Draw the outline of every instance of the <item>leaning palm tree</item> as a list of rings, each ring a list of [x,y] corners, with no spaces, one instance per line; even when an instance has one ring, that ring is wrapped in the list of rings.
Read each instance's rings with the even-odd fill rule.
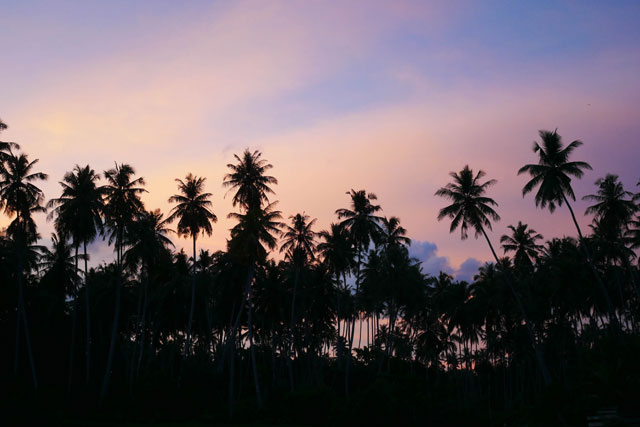
[[[487,174],[481,170],[474,174],[467,164],[459,173],[451,172],[452,182],[436,191],[435,195],[450,200],[452,204],[441,209],[437,217],[439,221],[445,218],[451,219],[450,232],[454,232],[459,226],[461,231],[461,239],[465,240],[468,236],[468,232],[470,228],[474,230],[476,238],[483,234],[495,259],[497,264],[503,272],[525,323],[532,346],[535,351],[540,369],[546,384],[550,384],[550,376],[541,351],[536,340],[532,327],[520,298],[517,293],[513,284],[508,270],[499,259],[487,234],[485,229],[492,230],[491,221],[499,221],[500,217],[493,207],[499,206],[494,200],[485,196],[486,190],[498,181],[492,179],[484,182],[480,180]]]
[[[136,215],[144,209],[140,196],[145,190],[140,186],[144,185],[143,177],[135,178],[135,171],[129,164],[116,164],[115,167],[104,172],[104,176],[107,183],[103,188],[105,225],[111,232],[109,242],[115,242],[117,276],[116,280],[114,317],[112,326],[111,339],[104,378],[102,383],[99,400],[103,403],[109,384],[117,334],[120,309],[121,278],[122,262],[125,232],[132,224]]]
[[[528,164],[519,169],[518,174],[529,174],[531,178],[525,185],[522,191],[523,197],[538,187],[535,197],[535,204],[543,209],[547,207],[552,214],[557,207],[566,204],[578,233],[581,245],[592,272],[604,296],[608,311],[610,320],[617,329],[619,324],[608,292],[596,268],[568,198],[575,200],[575,195],[571,186],[571,177],[580,178],[584,175],[584,171],[593,169],[588,163],[581,161],[569,161],[570,155],[579,147],[584,143],[576,139],[565,147],[556,129],[552,132],[540,129],[539,134],[543,144],[534,143],[533,151],[539,155],[538,164]]]
[[[39,159],[29,161],[26,154],[16,155],[10,152],[4,162],[4,167],[0,169],[0,207],[3,207],[5,214],[11,216],[16,215],[14,219],[7,229],[7,233],[13,240],[17,254],[18,298],[18,305],[16,327],[16,348],[14,364],[14,369],[17,374],[19,347],[20,325],[24,323],[24,330],[34,386],[37,390],[38,386],[29,333],[24,299],[23,280],[24,263],[27,256],[28,246],[37,240],[36,226],[31,215],[34,212],[41,212],[45,209],[40,205],[44,199],[43,192],[33,183],[47,179],[47,175],[33,170]]]
[[[286,258],[293,264],[295,272],[292,298],[290,314],[290,340],[288,350],[290,356],[295,338],[294,334],[295,326],[295,304],[300,271],[308,261],[314,259],[315,243],[314,241],[316,233],[311,230],[316,221],[315,217],[311,221],[309,216],[303,213],[299,213],[294,216],[290,216],[291,222],[291,226],[285,224],[282,235],[283,241],[280,248],[280,252],[286,252]],[[287,360],[290,376],[290,387],[293,391],[294,386],[292,369],[291,368],[290,358],[288,355]]]
[[[204,192],[204,183],[207,178],[194,176],[190,173],[186,176],[185,181],[176,179],[180,193],[174,195],[169,198],[169,202],[178,204],[172,210],[167,220],[168,224],[178,218],[177,232],[179,236],[191,237],[193,245],[192,281],[191,294],[191,303],[187,330],[186,343],[184,349],[183,358],[186,358],[190,351],[191,332],[195,301],[196,247],[196,241],[199,234],[204,234],[211,236],[213,231],[211,223],[217,222],[217,216],[208,209],[213,205],[209,199],[213,194]]]
[[[337,217],[342,220],[340,224],[347,229],[350,236],[350,240],[354,244],[357,257],[356,265],[355,314],[357,320],[359,317],[358,297],[361,277],[360,276],[363,258],[372,240],[377,241],[381,231],[380,223],[383,219],[375,214],[382,209],[380,206],[372,203],[377,200],[377,196],[373,193],[368,193],[364,190],[355,191],[353,189],[345,194],[350,194],[351,200],[351,207],[336,210]],[[355,320],[352,324],[350,338],[348,344],[348,353],[345,377],[345,395],[348,396],[349,392],[349,369],[355,329]]]
[[[47,207],[52,209],[47,217],[49,219],[55,218],[55,225],[60,235],[71,236],[76,255],[76,263],[78,258],[77,254],[79,245],[83,244],[86,328],[86,348],[85,352],[86,362],[85,383],[89,384],[91,361],[91,344],[90,295],[87,278],[88,270],[88,264],[87,245],[92,242],[103,229],[102,214],[104,207],[102,197],[102,188],[97,185],[100,177],[88,164],[84,167],[76,165],[73,171],[66,173],[60,183],[63,189],[60,198],[49,200]],[[76,302],[73,306],[72,337],[72,347],[75,341],[75,324]],[[69,381],[70,382],[73,369],[73,356],[74,352],[72,348],[70,354]]]
[[[544,246],[537,244],[537,240],[542,240],[543,236],[520,221],[516,226],[510,225],[508,227],[511,231],[511,235],[503,235],[500,239],[501,245],[505,254],[509,252],[515,252],[514,259],[514,265],[528,268],[532,266],[532,260],[537,259]]]

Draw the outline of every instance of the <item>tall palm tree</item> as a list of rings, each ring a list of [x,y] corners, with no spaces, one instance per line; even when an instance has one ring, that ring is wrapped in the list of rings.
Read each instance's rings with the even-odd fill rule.
[[[143,177],[135,178],[135,171],[129,164],[115,164],[115,167],[104,172],[104,176],[107,183],[103,186],[105,226],[111,231],[109,242],[115,241],[117,275],[116,280],[114,317],[112,326],[111,339],[104,378],[102,383],[99,400],[102,404],[108,389],[118,329],[118,323],[120,312],[120,304],[122,260],[125,232],[131,225],[136,217],[144,208],[140,195],[147,190],[141,187],[145,184]]]
[[[536,259],[543,248],[542,245],[537,244],[537,240],[542,240],[543,236],[520,221],[516,226],[510,225],[508,227],[511,231],[511,236],[504,234],[500,239],[501,245],[505,254],[509,252],[515,252],[514,259],[514,265],[528,268],[532,266],[532,260]]]
[[[45,210],[41,205],[44,198],[42,191],[33,183],[47,179],[47,175],[33,170],[39,159],[29,161],[28,156],[24,154],[15,155],[10,151],[4,162],[4,166],[0,171],[0,207],[3,207],[5,214],[16,217],[6,231],[13,240],[17,253],[18,297],[18,306],[16,326],[16,348],[14,364],[14,369],[17,374],[19,347],[20,325],[24,323],[24,330],[34,386],[37,390],[38,384],[31,346],[24,300],[23,279],[23,270],[29,244],[37,240],[36,226],[31,215],[34,212],[41,212]]]
[[[90,294],[87,281],[88,265],[87,244],[92,242],[103,229],[102,214],[104,207],[102,197],[103,189],[97,185],[100,177],[89,165],[82,167],[76,165],[72,171],[65,174],[60,184],[63,190],[59,198],[50,200],[46,206],[51,210],[47,218],[55,218],[55,225],[59,234],[70,236],[77,255],[78,247],[82,242],[84,255],[84,273],[86,328],[86,362],[85,383],[89,384],[91,361],[91,347]],[[69,382],[73,369],[73,356],[74,352],[72,347],[70,354]],[[72,316],[75,321],[76,304],[74,302]],[[75,341],[75,327],[72,332],[72,346]]]
[[[311,221],[309,216],[304,213],[299,213],[294,216],[290,216],[291,222],[291,226],[285,224],[282,235],[283,239],[280,249],[281,252],[286,251],[286,258],[290,260],[294,267],[295,273],[290,315],[290,340],[288,348],[289,355],[291,353],[295,338],[294,334],[295,328],[295,308],[297,289],[300,275],[300,271],[308,261],[315,258],[314,254],[315,246],[314,240],[316,233],[311,230],[316,221],[315,217]],[[292,369],[289,356],[287,358],[290,375],[290,386],[293,392],[294,385]]]
[[[538,187],[535,197],[536,205],[543,209],[547,206],[551,213],[555,212],[556,207],[566,203],[578,233],[581,245],[594,276],[603,294],[608,309],[610,320],[617,329],[619,324],[608,292],[596,268],[568,198],[575,200],[575,195],[571,186],[571,177],[580,178],[584,175],[584,171],[593,169],[588,163],[581,161],[569,161],[570,155],[584,143],[578,140],[573,141],[565,147],[556,129],[552,132],[540,129],[539,134],[542,141],[541,145],[534,141],[533,151],[539,155],[538,164],[528,164],[519,169],[518,174],[529,174],[531,178],[525,185],[522,191],[523,197]]]
[[[168,224],[179,218],[177,229],[178,235],[192,238],[193,246],[192,281],[191,303],[188,322],[186,342],[183,355],[185,359],[190,351],[191,332],[195,301],[196,247],[196,242],[197,238],[200,233],[211,236],[213,231],[211,223],[217,222],[217,216],[208,209],[213,205],[209,199],[213,194],[204,192],[204,183],[207,178],[194,176],[190,173],[186,176],[185,181],[176,179],[180,193],[174,195],[169,198],[169,203],[178,203],[172,210],[167,220]]]
[[[126,243],[128,247],[124,254],[124,263],[132,270],[136,270],[140,265],[140,277],[143,284],[141,291],[142,300],[138,309],[135,337],[139,344],[139,352],[137,356],[137,363],[131,362],[131,382],[133,378],[134,366],[138,366],[135,371],[139,371],[142,361],[145,337],[145,330],[146,314],[148,303],[148,292],[149,278],[156,262],[162,259],[174,245],[167,236],[170,231],[166,226],[166,222],[161,211],[157,209],[153,211],[143,211],[139,213],[131,226],[126,236]]]
[[[499,259],[487,234],[485,229],[492,229],[491,221],[497,221],[501,218],[493,208],[499,206],[496,202],[485,195],[487,189],[498,182],[493,179],[482,182],[480,180],[487,174],[481,170],[474,174],[467,164],[459,173],[451,172],[452,182],[436,191],[435,195],[450,200],[452,204],[441,209],[437,217],[439,221],[445,218],[451,219],[450,233],[460,227],[462,240],[467,239],[469,228],[475,230],[475,237],[484,236],[495,259],[497,264],[504,273],[512,293],[526,325],[531,344],[535,351],[545,384],[550,384],[550,376],[526,312],[513,284],[508,271]]]
[[[232,201],[234,208],[237,204],[244,213],[230,213],[227,217],[237,219],[238,223],[231,231],[231,238],[228,243],[228,251],[234,254],[241,263],[247,266],[247,276],[240,308],[225,347],[227,350],[235,340],[236,333],[245,304],[249,298],[251,285],[255,272],[255,264],[266,259],[266,251],[263,244],[272,249],[276,247],[277,241],[275,236],[280,233],[280,223],[281,213],[275,209],[275,203],[269,203],[268,194],[274,193],[270,186],[277,183],[276,178],[266,175],[267,171],[274,167],[265,160],[261,158],[262,154],[256,150],[252,153],[246,148],[241,157],[234,155],[238,164],[227,164],[231,171],[223,178],[223,186],[235,191]],[[252,339],[250,345],[257,400],[261,408],[262,402],[258,379]],[[233,354],[230,372],[229,414],[231,415],[233,407]],[[252,325],[248,325],[250,332]],[[251,310],[251,302],[248,309]]]
[[[376,242],[381,231],[380,223],[383,219],[375,214],[382,209],[380,206],[373,203],[377,200],[377,196],[373,193],[368,193],[364,190],[356,191],[352,189],[347,193],[351,198],[351,207],[338,209],[336,212],[338,219],[342,219],[340,224],[347,229],[350,236],[351,241],[354,245],[357,256],[356,267],[356,287],[355,291],[356,299],[355,310],[356,308],[355,319],[359,318],[358,296],[360,281],[360,275],[363,258],[372,240]],[[352,324],[351,336],[348,343],[348,350],[345,380],[345,395],[348,396],[349,392],[349,370],[355,327],[355,320]]]
[[[595,203],[586,209],[585,214],[594,216],[597,233],[612,251],[615,258],[620,258],[629,272],[632,283],[639,298],[640,292],[636,283],[635,275],[629,259],[635,254],[630,250],[625,245],[634,216],[640,210],[634,202],[634,193],[625,190],[617,175],[608,174],[603,178],[599,178],[595,183],[598,187],[598,193],[584,196],[582,200],[590,201]]]
[[[347,230],[340,224],[332,223],[329,230],[323,230],[318,235],[322,241],[318,244],[317,249],[322,257],[322,261],[327,267],[330,273],[334,275],[336,283],[340,289],[340,279],[342,276],[343,282],[342,287],[346,290],[347,284],[346,274],[352,268],[355,263],[355,251],[348,234]],[[341,339],[340,332],[340,318],[341,308],[340,299],[341,293],[339,289],[336,293],[337,300],[336,303],[336,329],[338,341]],[[339,363],[342,355],[341,352],[342,347],[337,344],[338,353],[337,355]]]

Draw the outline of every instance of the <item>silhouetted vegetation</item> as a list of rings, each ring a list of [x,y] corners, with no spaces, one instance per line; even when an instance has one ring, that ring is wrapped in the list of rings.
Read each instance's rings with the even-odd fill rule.
[[[614,406],[622,417],[636,417],[640,395],[640,327],[637,249],[640,245],[639,195],[626,190],[615,174],[597,180],[586,214],[592,215],[591,234],[583,234],[570,203],[575,197],[571,184],[590,165],[570,159],[581,142],[564,145],[557,132],[540,131],[541,142],[533,147],[539,161],[517,171],[531,176],[522,193],[535,192],[535,206],[552,210],[567,205],[579,235],[546,240],[529,225],[518,221],[501,239],[501,257],[486,233],[499,218],[498,203],[487,195],[495,180],[485,180],[486,172],[466,166],[438,191],[434,203],[450,203],[441,209],[438,220],[450,219],[450,230],[485,238],[495,260],[482,266],[470,284],[446,274],[428,276],[409,252],[410,241],[397,216],[386,216],[374,193],[351,189],[328,230],[314,230],[316,220],[303,211],[283,218],[275,200],[277,179],[269,175],[272,167],[257,150],[236,155],[223,182],[237,211],[227,215],[236,221],[224,252],[197,251],[197,237],[215,233],[216,214],[203,178],[188,174],[168,201],[175,203],[167,218],[142,204],[145,182],[129,164],[118,164],[101,174],[79,164],[62,177],[60,197],[46,202],[38,183],[48,178],[15,142],[0,142],[0,206],[11,222],[0,234],[0,325],[2,336],[3,417],[11,422],[61,423],[146,422],[339,424],[528,425],[566,424],[583,426],[587,415],[602,407]],[[88,269],[87,245],[101,236],[114,247],[115,261]],[[33,214],[46,211],[56,227],[49,246],[42,246]],[[170,224],[176,223],[176,235],[191,240],[193,252],[176,251],[170,237]]]

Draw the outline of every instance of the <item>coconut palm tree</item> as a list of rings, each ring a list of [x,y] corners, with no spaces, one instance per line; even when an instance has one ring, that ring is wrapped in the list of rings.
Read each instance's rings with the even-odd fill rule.
[[[115,167],[104,172],[104,176],[107,184],[103,186],[105,226],[110,230],[109,242],[115,242],[117,276],[116,281],[114,315],[111,334],[111,339],[104,378],[102,383],[99,400],[101,404],[104,400],[108,388],[118,330],[118,323],[120,312],[120,304],[122,261],[125,233],[134,221],[135,217],[145,208],[139,196],[147,190],[141,187],[145,184],[143,177],[135,178],[135,171],[129,164],[116,164]]]
[[[437,217],[439,221],[445,218],[451,219],[450,232],[454,232],[460,226],[462,240],[466,240],[470,227],[475,233],[475,237],[484,236],[495,259],[497,264],[503,272],[526,325],[531,344],[535,351],[545,384],[550,384],[550,376],[523,305],[517,293],[510,277],[509,272],[498,257],[488,236],[485,229],[492,229],[491,221],[497,221],[501,218],[493,208],[499,206],[494,200],[485,196],[487,189],[498,182],[493,179],[482,182],[480,180],[487,174],[481,170],[474,174],[467,164],[459,173],[451,172],[452,182],[436,191],[435,195],[450,200],[452,204],[441,209]]]
[[[608,310],[610,320],[617,329],[619,324],[608,292],[596,268],[568,198],[575,200],[575,195],[571,186],[571,177],[580,178],[584,175],[584,171],[593,169],[588,163],[580,161],[569,161],[570,157],[576,148],[580,147],[583,143],[578,140],[573,141],[565,147],[556,129],[552,132],[540,129],[539,133],[542,144],[534,142],[533,151],[539,155],[538,164],[528,164],[519,169],[518,175],[529,174],[531,178],[525,185],[522,191],[523,197],[538,187],[535,197],[536,206],[543,208],[548,207],[551,213],[555,212],[556,207],[565,204],[569,210],[580,239],[580,243],[595,278],[603,294]]]
[[[356,266],[356,287],[355,292],[356,298],[355,311],[355,319],[359,318],[358,296],[360,283],[360,273],[364,256],[372,240],[376,242],[381,231],[380,223],[383,219],[375,214],[382,209],[380,206],[372,203],[377,200],[377,196],[373,193],[368,193],[364,190],[356,191],[352,189],[347,193],[351,198],[351,207],[338,209],[336,212],[338,219],[342,219],[340,224],[347,229],[350,239],[354,246],[357,257]],[[349,371],[355,327],[355,322],[354,320],[348,344],[348,354],[346,367],[345,384],[345,395],[348,396],[349,392]]]
[[[301,269],[305,266],[307,262],[314,259],[315,242],[314,241],[316,233],[311,230],[316,221],[315,217],[311,221],[309,216],[303,213],[299,213],[294,216],[290,216],[291,226],[284,224],[282,234],[283,240],[280,248],[280,252],[286,252],[286,257],[294,267],[294,283],[291,303],[290,318],[290,340],[288,349],[290,356],[295,338],[294,334],[295,328],[295,307],[297,290]],[[290,379],[290,387],[293,391],[294,386],[292,369],[291,368],[290,358],[288,355],[287,362],[289,367]]]
[[[10,155],[11,149],[20,149],[20,147],[17,143],[13,142],[6,142],[0,141],[0,171],[4,167],[4,163]],[[8,128],[8,126],[0,118],[0,133]],[[0,203],[0,209],[2,206]]]
[[[98,184],[100,177],[89,165],[82,167],[76,165],[73,171],[66,173],[60,183],[63,189],[60,198],[49,200],[47,207],[51,210],[47,218],[50,219],[55,218],[55,225],[59,234],[71,237],[77,258],[78,247],[82,242],[84,255],[85,308],[86,320],[86,362],[85,383],[89,384],[91,361],[91,336],[90,295],[87,278],[88,270],[87,244],[92,242],[103,229],[102,214],[104,207],[102,196],[102,189]],[[72,346],[75,342],[75,319],[76,303],[73,303],[73,317]],[[73,369],[73,347],[70,356],[69,382]]]
[[[241,157],[234,154],[237,164],[227,164],[227,166],[232,171],[224,176],[223,182],[223,186],[231,191],[235,191],[232,201],[234,207],[238,205],[245,210],[252,208],[256,208],[269,203],[268,195],[274,193],[270,186],[278,183],[277,179],[266,174],[273,166],[264,159],[262,159],[262,153],[257,150],[251,152],[246,148]]]
[[[228,338],[223,355],[227,353],[231,343],[235,342],[236,333],[246,301],[249,299],[251,284],[255,274],[256,262],[263,262],[266,258],[265,244],[269,249],[275,248],[277,243],[276,236],[280,234],[280,224],[281,212],[275,209],[276,202],[269,203],[268,194],[275,194],[270,185],[277,184],[277,179],[266,174],[273,166],[262,158],[262,153],[256,150],[252,153],[246,148],[242,156],[234,155],[238,164],[227,164],[231,171],[223,178],[223,186],[235,192],[232,201],[234,207],[238,205],[243,213],[230,213],[227,217],[238,220],[238,224],[231,230],[231,238],[228,242],[228,251],[242,264],[247,266],[247,276],[240,307]],[[250,347],[257,401],[261,408],[262,403],[252,339],[250,341]],[[229,414],[232,415],[233,403],[233,358],[232,354],[230,374]],[[250,323],[248,327],[251,332],[252,325]],[[253,309],[249,302],[249,310]]]
[[[132,360],[131,367],[130,382],[133,378],[134,366],[138,366],[135,371],[139,371],[142,361],[146,328],[145,327],[148,297],[149,278],[156,262],[163,259],[169,259],[168,252],[174,245],[167,236],[170,231],[166,226],[166,222],[161,211],[157,209],[153,211],[143,211],[138,214],[135,220],[131,225],[126,237],[126,244],[128,248],[124,253],[124,262],[130,270],[136,270],[140,265],[140,277],[143,283],[141,291],[141,299],[138,309],[135,336],[139,344],[139,350],[137,364]]]
[[[176,179],[180,193],[174,195],[169,198],[169,203],[177,203],[170,213],[167,222],[170,223],[178,218],[177,232],[179,236],[191,237],[193,249],[191,303],[190,307],[186,341],[183,356],[185,359],[190,352],[191,331],[195,302],[196,246],[196,241],[199,234],[204,234],[211,236],[213,231],[211,223],[217,222],[217,216],[209,210],[212,205],[210,198],[213,194],[204,192],[204,183],[207,178],[194,176],[190,173],[186,176],[185,181]]]
[[[590,201],[595,203],[586,209],[585,214],[594,216],[596,234],[610,249],[612,256],[621,260],[629,272],[632,283],[639,298],[640,292],[635,280],[635,274],[631,265],[630,260],[635,254],[627,248],[625,236],[629,236],[629,230],[633,222],[634,215],[640,210],[634,202],[634,193],[625,190],[617,175],[608,174],[603,178],[599,178],[595,183],[598,187],[598,193],[584,196],[582,200]]]
[[[17,374],[19,347],[20,325],[24,323],[24,330],[34,386],[36,390],[38,385],[32,351],[24,300],[23,279],[24,264],[27,256],[28,246],[36,241],[38,237],[35,223],[32,217],[32,213],[46,210],[40,205],[44,199],[42,191],[33,183],[47,179],[47,175],[33,170],[39,159],[29,161],[28,156],[24,154],[15,155],[10,150],[4,162],[4,166],[0,171],[0,207],[3,207],[5,214],[11,216],[16,215],[14,219],[7,229],[7,234],[12,238],[17,254],[18,298],[18,306],[16,326],[16,350],[14,364],[14,369]]]
[[[537,244],[537,240],[542,240],[543,236],[520,221],[516,226],[510,225],[507,227],[512,231],[511,236],[504,234],[500,239],[501,245],[505,254],[509,252],[515,252],[514,259],[514,265],[529,269],[532,265],[532,260],[536,260],[544,246]]]

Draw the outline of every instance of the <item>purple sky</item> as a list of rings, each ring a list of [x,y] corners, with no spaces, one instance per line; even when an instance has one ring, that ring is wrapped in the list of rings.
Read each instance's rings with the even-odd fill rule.
[[[619,174],[628,189],[635,191],[640,174],[640,80],[640,4],[636,2],[394,2],[353,1],[330,7],[327,2],[117,2],[0,2],[3,51],[0,72],[0,116],[10,127],[1,138],[18,142],[51,178],[43,187],[48,198],[58,196],[61,176],[77,163],[103,171],[116,161],[131,163],[148,182],[147,207],[169,211],[167,199],[175,190],[173,179],[191,173],[205,176],[219,219],[212,238],[201,241],[202,248],[223,249],[232,223],[224,217],[233,209],[221,186],[226,164],[245,147],[260,149],[274,166],[273,173],[279,180],[276,197],[285,216],[303,211],[318,219],[318,230],[335,221],[334,210],[348,205],[347,190],[364,188],[377,194],[386,216],[397,215],[416,243],[412,251],[424,261],[427,272],[441,268],[469,278],[478,262],[491,257],[484,241],[462,241],[434,218],[444,202],[433,197],[435,190],[448,182],[448,173],[469,164],[499,181],[490,194],[499,203],[502,220],[491,235],[496,245],[508,225],[524,220],[546,237],[576,234],[565,207],[553,215],[536,209],[532,198],[520,196],[526,178],[515,176],[519,167],[536,159],[530,148],[540,129],[557,129],[566,141],[584,140],[575,158],[589,162],[595,169],[574,185],[578,197],[595,191],[593,181],[609,172]],[[40,217],[41,234],[47,238],[53,227]],[[102,248],[93,261],[112,258],[109,248]],[[585,203],[576,202],[577,212],[584,213]],[[585,228],[590,218],[580,218]]]

